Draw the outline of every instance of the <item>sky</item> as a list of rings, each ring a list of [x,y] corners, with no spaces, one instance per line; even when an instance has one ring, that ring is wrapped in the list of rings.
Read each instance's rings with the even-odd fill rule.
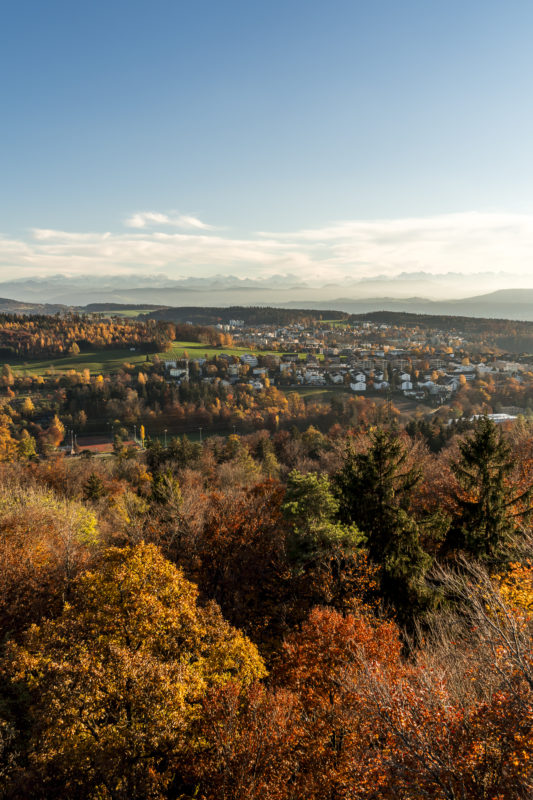
[[[0,280],[36,275],[168,274],[172,278],[221,274],[258,278],[288,274],[316,282],[415,272],[501,275],[502,286],[533,274],[533,47],[533,4],[528,0],[286,0],[261,3],[250,0],[46,0],[0,3]]]

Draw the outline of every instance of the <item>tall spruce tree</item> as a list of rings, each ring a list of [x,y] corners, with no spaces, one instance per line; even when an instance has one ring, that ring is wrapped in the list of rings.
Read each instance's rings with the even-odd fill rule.
[[[408,452],[396,432],[379,429],[371,434],[369,447],[366,452],[358,453],[348,447],[342,468],[334,478],[339,502],[339,516],[342,522],[355,524],[365,534],[369,557],[381,567],[381,592],[385,601],[395,609],[400,622],[408,625],[414,615],[430,605],[431,591],[424,581],[424,577],[431,564],[431,557],[421,548],[419,523],[409,512],[410,493],[421,477],[419,468],[406,466]]]
[[[510,478],[514,465],[509,444],[505,441],[503,433],[488,417],[482,417],[477,422],[473,433],[460,444],[460,457],[451,465],[458,484],[454,497],[457,510],[445,542],[445,554],[460,551],[488,563],[501,564],[512,558],[515,550],[519,516],[528,516],[531,512],[531,486],[520,492],[512,486]]]
[[[100,476],[94,472],[92,472],[84,486],[84,500],[98,500],[107,494],[105,486]]]

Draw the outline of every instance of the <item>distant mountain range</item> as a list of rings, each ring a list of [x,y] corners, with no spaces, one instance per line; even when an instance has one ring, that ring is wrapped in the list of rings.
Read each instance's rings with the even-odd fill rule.
[[[216,276],[212,278],[188,278],[173,280],[163,275],[150,276],[70,277],[59,275],[43,278],[21,279],[0,283],[0,296],[18,299],[0,299],[0,312],[53,313],[71,308],[83,310],[88,306],[107,304],[150,307],[269,306],[289,308],[330,309],[356,314],[382,310],[445,315],[511,319],[533,321],[533,288],[508,288],[470,296],[456,297],[462,276],[450,274],[435,277],[424,273],[407,273],[393,278],[380,276],[370,279],[349,281],[319,286],[308,285],[294,275],[274,276],[264,279],[243,279],[233,276]],[[479,275],[479,284],[488,288],[496,277],[501,281],[501,276]]]
[[[457,316],[471,316],[489,318],[497,318],[533,321],[533,289],[507,289],[466,298],[436,301],[421,297],[398,298],[388,297],[376,297],[359,299],[339,298],[322,302],[307,302],[308,307],[314,309],[330,308],[355,314],[382,310],[411,312],[423,314],[434,314]],[[292,301],[288,306],[298,307],[302,305]]]
[[[292,275],[271,276],[263,279],[239,278],[235,276],[214,276],[210,278],[195,278],[171,279],[164,275],[138,275],[83,277],[54,275],[44,278],[19,279],[0,283],[0,295],[7,297],[16,297],[25,302],[43,302],[66,305],[85,305],[91,303],[102,303],[186,305],[230,305],[235,303],[252,304],[270,303],[283,300],[289,293],[289,300],[310,292],[311,299],[324,298],[324,292],[318,292]],[[336,285],[336,292],[342,287]]]

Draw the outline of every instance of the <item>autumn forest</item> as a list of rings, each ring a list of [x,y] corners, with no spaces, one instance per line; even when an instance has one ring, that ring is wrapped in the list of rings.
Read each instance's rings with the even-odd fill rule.
[[[0,320],[0,341],[5,352],[0,391],[0,798],[115,800],[523,800],[533,797],[533,423],[527,409],[528,373],[509,379],[487,372],[499,353],[486,353],[477,372],[466,363],[481,351],[461,343],[462,375],[453,399],[435,401],[430,391],[410,406],[396,388],[393,355],[386,366],[392,388],[384,398],[369,380],[367,394],[350,391],[349,382],[308,397],[289,370],[269,381],[280,363],[274,348],[250,347],[263,383],[255,388],[230,331],[208,325],[70,315],[45,318],[6,317]],[[32,368],[32,358],[107,349],[124,348],[124,363],[104,373],[87,366],[61,371]],[[217,352],[195,360],[187,353],[173,357],[179,376],[171,375],[164,354],[185,338]],[[401,369],[422,372],[437,355],[422,343]],[[496,418],[494,403],[522,405],[524,411]],[[110,448],[104,454],[88,443],[104,433]],[[324,336],[348,337],[352,333],[328,327]]]

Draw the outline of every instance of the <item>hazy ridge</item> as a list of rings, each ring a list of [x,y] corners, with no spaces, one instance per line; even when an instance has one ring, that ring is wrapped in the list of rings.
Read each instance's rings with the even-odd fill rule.
[[[276,307],[342,311],[353,314],[384,310],[414,313],[502,318],[533,321],[533,288],[511,288],[456,298],[432,299],[422,294],[397,296],[398,284],[412,286],[413,281],[380,280],[371,283],[372,288],[381,288],[382,292],[369,296],[361,291],[362,283],[343,288],[336,284],[318,288],[280,278],[258,281],[224,277],[213,279],[186,279],[182,281],[174,281],[156,275],[151,286],[148,278],[119,278],[115,275],[102,282],[55,275],[52,279],[31,279],[0,283],[0,311],[6,313],[56,313],[72,308],[89,311],[105,304],[116,306],[170,307],[251,306],[267,305]],[[142,285],[135,285],[136,280],[142,280]]]

